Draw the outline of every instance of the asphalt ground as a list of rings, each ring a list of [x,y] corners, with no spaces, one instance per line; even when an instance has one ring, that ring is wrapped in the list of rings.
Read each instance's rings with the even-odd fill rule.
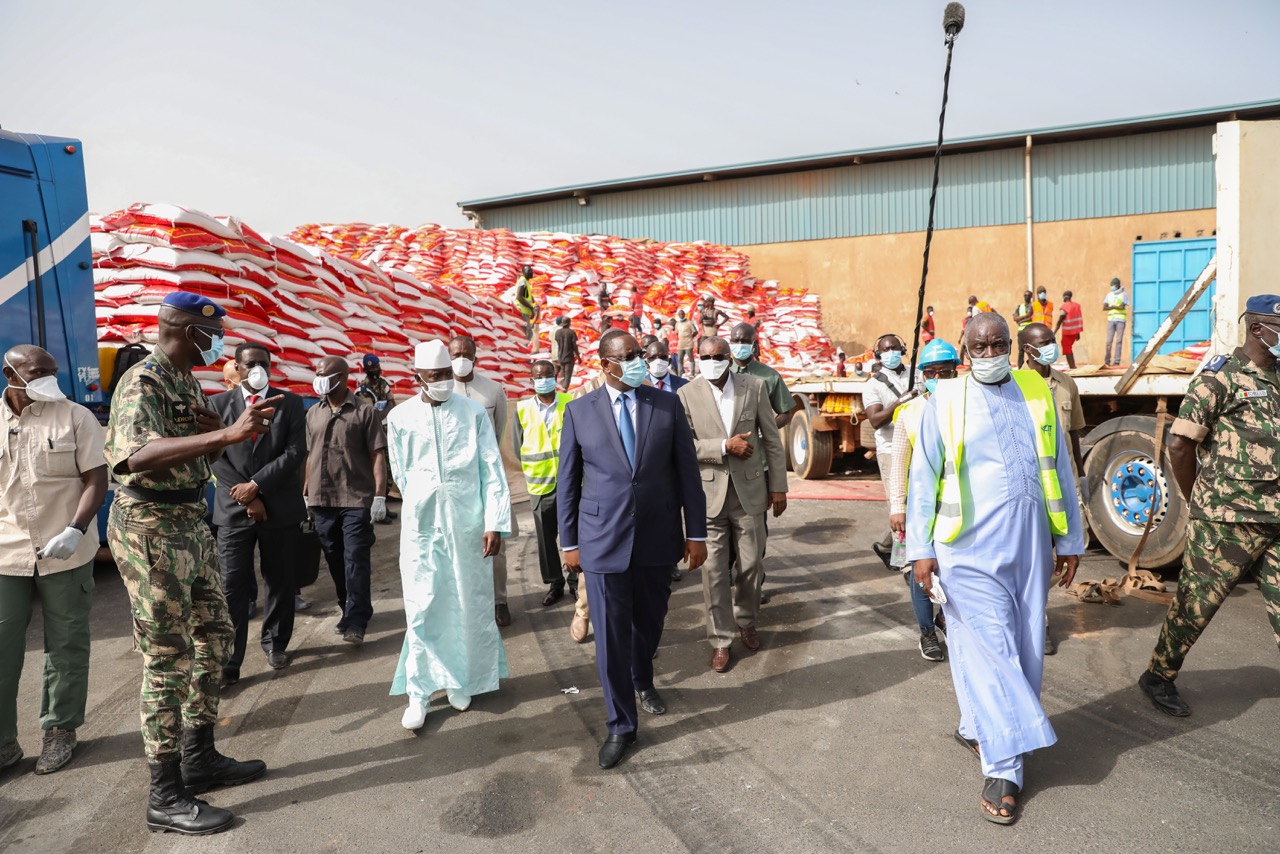
[[[532,535],[510,541],[513,625],[503,631],[512,678],[459,714],[438,697],[418,735],[398,726],[405,699],[387,696],[404,629],[397,564],[398,525],[379,526],[374,556],[375,614],[363,648],[345,646],[331,631],[337,619],[328,574],[305,592],[314,607],[298,616],[291,667],[272,672],[252,642],[240,682],[223,699],[218,743],[229,756],[264,759],[271,770],[258,782],[205,796],[239,816],[234,829],[209,838],[147,833],[143,818],[148,779],[138,731],[139,657],[132,650],[126,596],[112,567],[97,571],[89,709],[74,761],[57,774],[36,778],[42,637],[38,612],[31,623],[20,703],[20,739],[28,757],[0,774],[0,850],[7,852],[664,852],[987,851],[1122,852],[1276,852],[1280,847],[1280,660],[1256,584],[1237,588],[1189,659],[1179,684],[1194,716],[1179,720],[1157,713],[1134,685],[1154,645],[1164,608],[1132,598],[1119,607],[1083,604],[1055,590],[1049,611],[1061,652],[1048,660],[1043,699],[1060,741],[1028,759],[1022,817],[1013,828],[983,822],[978,803],[982,779],[975,758],[951,739],[958,717],[948,666],[921,659],[905,584],[867,549],[886,524],[882,504],[866,484],[836,480],[792,503],[785,516],[770,522],[767,589],[773,597],[759,623],[764,647],[751,655],[735,644],[732,670],[711,672],[698,575],[675,584],[657,666],[668,715],[642,718],[638,747],[610,772],[596,766],[605,717],[591,646],[571,642],[571,601],[543,609]],[[1118,575],[1117,561],[1095,554],[1082,563],[1082,579]]]

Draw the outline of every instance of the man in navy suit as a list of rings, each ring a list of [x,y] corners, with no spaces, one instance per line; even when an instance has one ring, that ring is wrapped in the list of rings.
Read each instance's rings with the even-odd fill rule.
[[[671,366],[669,350],[667,343],[656,339],[644,347],[644,357],[647,367],[648,378],[654,387],[664,391],[676,392],[690,381],[671,372]]]
[[[271,669],[282,669],[288,662],[286,651],[294,628],[296,583],[295,566],[300,526],[306,516],[300,472],[306,457],[305,417],[301,397],[269,387],[270,353],[260,345],[245,343],[236,348],[235,363],[241,379],[240,387],[211,398],[210,403],[226,423],[233,423],[251,403],[277,395],[282,397],[266,434],[229,446],[212,468],[217,481],[213,512],[224,591],[235,630],[234,649],[223,671],[224,686],[237,683],[247,644],[251,584],[254,580],[254,551],[257,546],[267,595],[260,641]]]
[[[584,574],[595,634],[597,664],[608,714],[608,735],[598,754],[601,768],[613,768],[636,738],[638,703],[647,713],[662,714],[666,708],[653,683],[653,662],[667,612],[672,568],[684,557],[693,571],[702,565],[707,557],[705,501],[692,435],[678,396],[642,386],[649,370],[635,337],[619,329],[602,336],[598,350],[606,385],[567,404],[561,436],[558,491],[559,522],[566,569]]]

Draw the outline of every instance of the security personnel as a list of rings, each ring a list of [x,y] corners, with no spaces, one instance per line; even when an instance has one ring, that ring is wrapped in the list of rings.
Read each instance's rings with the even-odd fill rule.
[[[1249,298],[1243,318],[1246,342],[1229,356],[1215,356],[1191,383],[1170,432],[1169,449],[1174,476],[1190,507],[1184,562],[1176,594],[1163,625],[1150,665],[1138,684],[1160,711],[1176,716],[1189,716],[1190,708],[1180,697],[1174,683],[1189,651],[1232,589],[1252,565],[1255,569],[1273,629],[1280,644],[1280,484],[1276,477],[1280,459],[1280,383],[1276,371],[1280,350],[1280,295],[1262,295]]]
[[[108,541],[130,599],[136,646],[143,655],[142,734],[151,775],[147,820],[149,829],[203,835],[228,828],[233,814],[195,799],[192,792],[251,781],[266,772],[263,761],[237,762],[220,755],[213,744],[222,673],[234,636],[221,584],[215,546],[205,519],[205,486],[210,477],[210,463],[225,447],[267,432],[278,396],[250,405],[232,426],[224,426],[191,373],[192,367],[213,365],[222,357],[224,309],[204,297],[176,291],[165,298],[158,314],[159,340],[153,353],[126,373],[114,393],[105,449],[106,461],[119,484],[108,522]]]
[[[530,498],[538,547],[539,565],[543,582],[549,586],[542,602],[544,606],[553,605],[563,597],[566,581],[557,544],[558,528],[556,494],[560,437],[565,407],[574,396],[556,390],[556,370],[550,361],[538,360],[531,365],[533,395],[519,402],[512,431],[514,448],[520,461]],[[572,598],[577,599],[578,575],[570,573],[568,582]]]

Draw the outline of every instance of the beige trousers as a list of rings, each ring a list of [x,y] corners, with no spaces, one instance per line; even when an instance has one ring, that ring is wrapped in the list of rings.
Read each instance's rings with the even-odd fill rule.
[[[702,585],[708,617],[708,637],[713,648],[728,648],[740,628],[754,627],[757,619],[764,571],[763,566],[764,537],[763,514],[748,514],[742,507],[735,490],[731,483],[725,505],[717,516],[708,519],[707,559],[702,568]],[[736,554],[738,571],[731,572],[732,559]]]

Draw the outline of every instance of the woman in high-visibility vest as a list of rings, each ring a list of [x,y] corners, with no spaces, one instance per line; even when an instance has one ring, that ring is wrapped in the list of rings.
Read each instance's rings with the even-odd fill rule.
[[[966,334],[972,369],[967,377],[940,381],[924,408],[913,452],[907,493],[906,557],[913,562],[915,579],[927,593],[941,586],[954,685],[962,714],[955,738],[979,756],[984,780],[980,806],[985,819],[1002,825],[1016,821],[1023,780],[1023,755],[1055,743],[1056,736],[1039,701],[1043,669],[1045,604],[1057,554],[1065,585],[1070,583],[1084,545],[1078,502],[1063,499],[1076,493],[1072,463],[1048,384],[1034,371],[1010,370],[1011,337],[1006,322],[996,314],[980,314],[971,321]]]

